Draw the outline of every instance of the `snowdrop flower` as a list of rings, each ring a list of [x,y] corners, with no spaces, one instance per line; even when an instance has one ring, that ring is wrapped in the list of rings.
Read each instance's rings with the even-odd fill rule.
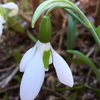
[[[71,87],[73,86],[73,78],[72,73],[68,65],[65,61],[52,47],[49,41],[50,41],[51,34],[50,36],[49,32],[51,32],[51,25],[49,17],[44,17],[41,23],[40,30],[40,34],[39,39],[35,45],[35,46],[28,50],[24,55],[20,63],[20,71],[23,72],[24,72],[24,74],[22,78],[20,89],[20,94],[21,100],[34,100],[38,94],[42,86],[44,80],[45,74],[45,70],[46,72],[49,68],[48,67],[49,64],[53,63],[55,69],[59,80],[62,83]],[[46,33],[43,33],[44,32]]]
[[[5,21],[0,14],[0,36],[2,35],[3,23],[4,25]]]
[[[8,15],[10,17],[15,16],[18,12],[18,7],[15,3],[11,2],[4,4],[0,4],[0,7],[3,9],[9,9],[10,11]]]
[[[18,12],[18,7],[15,3],[11,2],[4,4],[0,4],[0,37],[2,35],[3,25],[6,21],[4,19],[5,16],[7,16],[11,17],[17,14]],[[6,8],[7,9],[11,11],[8,13],[8,16],[7,13],[5,13]]]

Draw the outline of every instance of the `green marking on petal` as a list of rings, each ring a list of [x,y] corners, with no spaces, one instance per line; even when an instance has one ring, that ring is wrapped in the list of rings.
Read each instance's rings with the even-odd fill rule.
[[[43,62],[45,70],[48,70],[49,63],[50,55],[50,50],[46,51],[44,51],[43,58]]]

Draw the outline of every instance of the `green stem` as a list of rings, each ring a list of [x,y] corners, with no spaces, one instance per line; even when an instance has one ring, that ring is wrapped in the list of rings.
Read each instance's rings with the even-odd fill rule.
[[[49,16],[49,12],[50,14],[54,9],[61,8],[58,6],[54,6],[56,7],[51,8],[46,12],[45,16]]]
[[[99,45],[100,48],[100,41],[99,38],[96,33],[93,27],[90,22],[78,7],[71,2],[69,1],[65,1],[65,4],[67,2],[67,5],[70,5],[70,6],[61,7],[61,6],[56,6],[48,10],[46,14],[46,17],[53,10],[57,8],[62,8],[67,11],[70,15],[77,19],[76,20],[77,20],[92,33],[92,35],[97,44]],[[80,16],[78,17],[77,15],[74,14],[73,12],[70,11],[69,9],[73,9]],[[79,18],[79,17],[81,17]],[[82,18],[80,19],[80,18]],[[81,19],[83,19],[81,20]],[[59,1],[59,0],[58,0]],[[66,7],[66,8],[65,8]],[[83,20],[83,21],[82,21]]]
[[[91,32],[94,39],[99,46],[100,49],[100,40],[95,31],[93,27],[88,30]]]

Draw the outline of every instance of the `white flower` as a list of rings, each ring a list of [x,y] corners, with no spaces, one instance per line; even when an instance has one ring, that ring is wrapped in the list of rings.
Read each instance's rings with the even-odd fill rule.
[[[3,25],[6,21],[4,19],[5,14],[3,17],[3,12],[4,14],[3,9],[7,9],[11,10],[8,15],[10,17],[11,17],[17,14],[18,12],[18,7],[15,3],[11,2],[4,4],[0,4],[0,37],[2,35]],[[7,15],[6,14],[6,16],[7,16]]]
[[[20,71],[25,73],[24,74],[21,82],[20,90],[20,94],[21,100],[34,100],[38,94],[40,90],[44,80],[45,74],[45,70],[43,62],[43,56],[44,52],[50,50],[50,53],[49,64],[53,63],[54,66],[59,80],[60,82],[71,87],[73,86],[73,77],[71,71],[69,67],[62,57],[58,54],[55,51],[52,47],[50,43],[41,43],[39,40],[35,45],[35,46],[28,50],[23,57],[20,64]]]
[[[5,21],[0,14],[0,36],[2,35],[3,23],[4,25]]]
[[[7,9],[11,10],[8,16],[10,17],[15,16],[18,12],[18,7],[15,3],[11,2],[4,4],[0,4],[0,7],[4,8],[2,9]]]

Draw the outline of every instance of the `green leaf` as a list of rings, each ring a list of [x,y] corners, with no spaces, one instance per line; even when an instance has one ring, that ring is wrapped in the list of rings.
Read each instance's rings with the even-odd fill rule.
[[[67,60],[79,65],[85,65],[85,62],[82,60],[78,58],[73,58],[69,57]],[[68,58],[68,53],[67,56]]]
[[[49,63],[50,55],[50,50],[46,51],[44,51],[43,57],[43,61],[45,70],[48,70]]]
[[[80,90],[83,91],[87,89],[88,88],[84,85],[86,84],[77,84],[72,87],[73,88],[68,88],[68,90],[77,91],[79,90],[80,92]]]
[[[7,2],[14,2],[14,0],[7,0]]]
[[[37,42],[37,40],[28,30],[28,36],[32,41]]]
[[[72,7],[72,3],[70,1],[66,0],[47,0],[49,1],[45,1],[39,5],[37,9],[36,9],[32,18],[32,25],[30,26],[34,27],[34,25],[37,20],[43,12],[49,8],[51,8],[51,9],[56,7],[57,5],[60,9],[60,7],[69,7],[71,8]],[[60,5],[61,5],[62,6],[60,6]]]
[[[86,64],[91,68],[98,79],[100,82],[100,73],[97,68],[91,60],[82,53],[78,51],[74,50],[67,50],[68,53],[71,53],[77,56],[78,58],[79,56],[79,59],[83,60],[85,63]]]
[[[39,5],[37,9],[36,9],[32,18],[32,27],[34,27],[34,25],[37,20],[44,11],[48,9],[52,9],[57,7],[60,8],[68,8],[73,9],[76,13],[77,11],[77,13],[85,23],[87,26],[87,28],[91,28],[92,27],[89,21],[86,17],[82,12],[75,4],[68,0],[49,0],[48,1],[44,1],[44,2],[40,4],[42,5]]]
[[[77,91],[73,92],[69,95],[67,97],[68,99],[66,100],[76,100],[77,96],[77,92],[75,92]]]
[[[2,100],[8,100],[8,94],[6,92],[5,95],[4,95]]]
[[[85,85],[86,87],[94,92],[95,92],[96,96],[99,97],[100,97],[100,89],[98,88],[99,89],[95,88],[94,88],[86,84]]]
[[[21,33],[25,32],[24,31],[23,26],[22,28],[21,23],[18,22],[18,18],[17,20],[14,16],[14,18],[9,18],[8,23],[8,24],[10,27],[11,28],[15,31]]]
[[[67,50],[69,50],[73,49],[74,44],[77,34],[76,22],[73,18],[72,16],[68,15],[68,28],[67,41]]]
[[[22,59],[22,55],[18,50],[14,50],[13,52],[13,56],[14,56],[16,62],[19,63],[20,63],[21,57]]]
[[[100,40],[100,25],[95,29],[97,30],[95,30]]]
[[[21,81],[21,77],[19,75],[15,75],[15,78],[19,84]]]

